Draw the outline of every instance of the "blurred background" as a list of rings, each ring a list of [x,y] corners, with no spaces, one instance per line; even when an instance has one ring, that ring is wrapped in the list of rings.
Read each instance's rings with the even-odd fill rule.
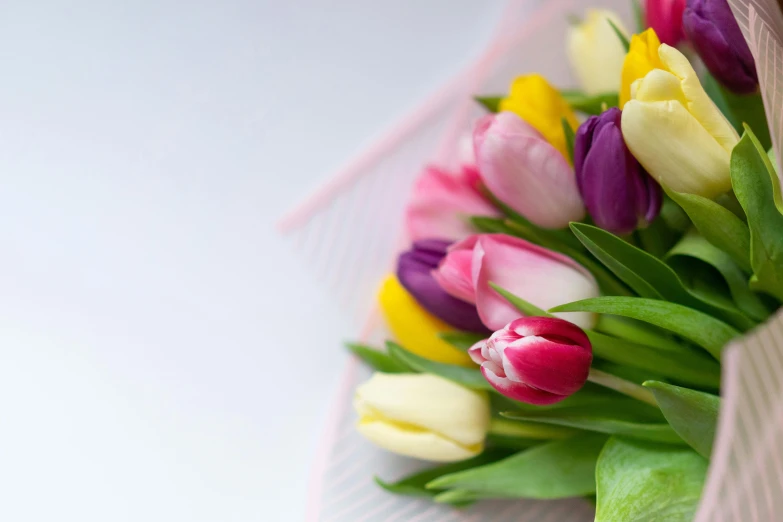
[[[346,329],[339,311],[308,272],[308,259],[297,256],[272,225],[276,219],[481,52],[498,21],[504,3],[457,0],[376,2],[299,0],[293,2],[251,1],[5,1],[0,3],[0,177],[0,519],[18,521],[302,521],[310,466],[346,356],[339,342]]]

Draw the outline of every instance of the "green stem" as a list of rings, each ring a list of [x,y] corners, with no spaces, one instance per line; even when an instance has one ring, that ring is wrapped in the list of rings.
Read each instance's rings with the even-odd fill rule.
[[[491,434],[509,437],[521,437],[535,439],[544,439],[565,438],[576,433],[577,431],[569,428],[532,422],[526,422],[516,421],[500,418],[492,418],[490,423],[489,432]]]
[[[625,380],[608,373],[592,368],[591,367],[587,380],[596,384],[609,388],[646,403],[659,407],[657,402],[652,392],[641,386]]]

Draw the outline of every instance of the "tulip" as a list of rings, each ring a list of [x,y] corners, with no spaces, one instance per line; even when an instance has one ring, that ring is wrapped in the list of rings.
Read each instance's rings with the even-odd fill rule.
[[[493,115],[487,115],[477,122],[474,132],[474,143],[477,165],[481,179],[492,194],[505,204],[537,225],[546,228],[564,228],[571,221],[579,221],[584,215],[584,207],[579,194],[573,169],[562,154],[543,138],[535,128],[511,112],[503,112]]]
[[[645,7],[645,16],[647,26],[653,28],[655,32],[663,43],[673,46],[679,43],[683,38],[683,14],[686,4],[686,0],[647,0]]]
[[[731,184],[729,166],[731,151],[739,139],[738,134],[705,92],[688,60],[676,49],[664,44],[657,49],[662,67],[651,71],[633,85],[633,99],[626,104],[621,119],[623,136],[628,147],[639,162],[660,184],[673,190],[712,198],[730,190]]]
[[[584,22],[570,27],[567,39],[567,49],[572,68],[575,72],[584,91],[588,94],[599,94],[616,91],[626,53],[624,46],[609,23],[610,19],[623,33],[628,34],[622,23],[616,14],[612,11],[599,9],[590,9]]]
[[[433,374],[391,374],[375,373],[369,380],[357,388],[353,404],[359,416],[357,427],[359,433],[380,447],[398,454],[430,461],[444,462],[460,461],[480,454],[483,450],[485,437],[489,428],[490,418],[489,400],[486,394],[474,391]]]
[[[685,32],[699,55],[713,76],[729,89],[739,94],[747,94],[756,91],[758,82],[754,58],[729,5],[726,0],[690,0],[683,16],[683,25]]]
[[[568,157],[568,152],[565,135],[562,125],[564,117],[574,130],[578,125],[578,121],[572,109],[556,88],[550,85],[544,77],[538,74],[531,74],[517,77],[512,83],[508,97],[504,98],[499,105],[499,110],[513,112],[523,119],[539,132],[541,136],[559,151],[564,157]]]
[[[484,333],[489,333],[479,318],[475,305],[454,297],[444,291],[436,281],[432,274],[446,254],[450,242],[434,239],[416,241],[412,249],[401,254],[398,259],[397,276],[400,283],[416,300],[421,306],[433,315],[452,326],[460,330]]]
[[[468,351],[476,364],[480,364],[483,376],[501,394],[512,399],[536,405],[545,405],[559,402],[579,390],[587,380],[592,359],[592,347],[587,335],[575,325],[562,319],[543,317],[525,317],[513,321],[504,328],[496,332],[487,340],[479,342]]]
[[[659,213],[662,202],[662,192],[659,185],[648,175],[631,154],[624,142],[621,130],[621,111],[614,106],[598,116],[592,116],[581,125],[576,135],[574,161],[577,180],[582,197],[592,218],[598,226],[619,235],[628,234],[639,226],[643,227],[652,222]]]
[[[658,52],[661,43],[653,29],[648,29],[640,34],[636,34],[631,37],[629,50],[624,60],[621,75],[621,83],[619,97],[620,108],[624,108],[624,105],[631,99],[631,84],[651,71],[657,68],[663,68]]]
[[[483,234],[472,236],[452,246],[434,276],[443,289],[454,296],[475,303],[482,322],[491,330],[498,330],[523,315],[489,285],[493,283],[544,310],[563,304],[600,295],[597,283],[589,272],[570,258],[518,238],[502,234]],[[581,312],[558,314],[581,327],[591,327],[595,321],[595,314]]]
[[[454,364],[466,366],[472,366],[470,359],[466,354],[440,338],[439,334],[444,332],[453,331],[454,328],[427,312],[401,284],[395,276],[391,275],[384,280],[378,296],[380,307],[386,323],[396,341],[409,351],[430,360],[447,364]]]
[[[475,232],[468,218],[475,215],[486,216],[500,216],[499,212],[479,191],[479,178],[475,168],[464,168],[457,174],[452,174],[431,165],[425,169],[415,184],[411,198],[406,209],[405,220],[409,238],[414,241],[421,239],[436,238],[459,240]]]

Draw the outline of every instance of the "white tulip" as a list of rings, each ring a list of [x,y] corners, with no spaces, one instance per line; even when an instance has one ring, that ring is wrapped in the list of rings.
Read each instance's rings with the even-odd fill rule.
[[[362,435],[380,447],[398,454],[430,461],[445,462],[459,461],[478,455],[483,451],[484,441],[490,422],[489,400],[486,394],[469,389],[445,379],[431,374],[393,374],[375,373],[371,379],[357,388],[354,401],[354,406],[360,417],[357,428]]]
[[[611,20],[625,35],[629,34],[618,17],[613,11],[597,9],[589,9],[584,22],[570,26],[567,38],[567,49],[572,68],[586,94],[598,94],[618,91],[620,84],[621,72],[626,53],[622,43],[607,20]]]

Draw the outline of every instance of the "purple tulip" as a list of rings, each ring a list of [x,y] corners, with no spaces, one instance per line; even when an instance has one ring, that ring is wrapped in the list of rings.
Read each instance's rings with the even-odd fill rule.
[[[726,0],[689,0],[683,15],[683,29],[706,66],[715,78],[732,91],[739,94],[747,94],[756,91],[758,82],[754,59],[752,54]]]
[[[662,192],[660,187],[635,159],[625,144],[621,130],[621,111],[614,107],[597,116],[592,116],[579,127],[575,137],[574,164],[578,187],[590,215],[599,227],[617,234],[628,234],[639,226],[644,227],[657,217],[662,203]]]
[[[404,288],[411,294],[422,307],[435,316],[452,326],[461,330],[482,333],[489,332],[480,319],[475,305],[454,297],[445,292],[431,274],[436,269],[441,261],[446,255],[450,242],[436,239],[426,239],[414,242],[413,248],[401,254],[398,259],[397,274],[398,279]]]

